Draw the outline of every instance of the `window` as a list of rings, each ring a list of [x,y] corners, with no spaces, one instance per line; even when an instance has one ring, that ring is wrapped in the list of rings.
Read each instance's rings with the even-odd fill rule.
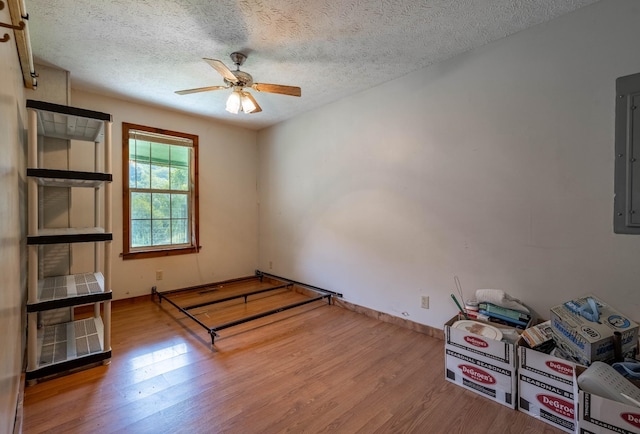
[[[614,232],[621,234],[640,234],[640,82],[640,73],[616,79],[615,144],[614,213]]]
[[[123,259],[155,257],[199,252],[198,239],[198,136],[127,123],[123,123],[123,221]]]

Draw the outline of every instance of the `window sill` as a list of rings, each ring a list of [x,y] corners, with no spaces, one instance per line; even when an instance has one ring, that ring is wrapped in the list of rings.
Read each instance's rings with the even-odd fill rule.
[[[198,253],[202,246],[197,247],[190,247],[174,249],[156,250],[129,252],[121,253],[121,257],[125,260],[150,258],[170,256],[186,254]]]

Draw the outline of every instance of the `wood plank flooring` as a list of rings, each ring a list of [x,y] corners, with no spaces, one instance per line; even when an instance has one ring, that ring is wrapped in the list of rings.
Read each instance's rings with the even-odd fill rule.
[[[160,305],[145,297],[114,302],[112,326],[113,359],[110,365],[100,366],[26,387],[25,391],[23,433],[262,433],[562,433],[537,419],[488,400],[444,380],[444,341],[320,301],[222,331],[213,348],[206,331],[165,302]]]

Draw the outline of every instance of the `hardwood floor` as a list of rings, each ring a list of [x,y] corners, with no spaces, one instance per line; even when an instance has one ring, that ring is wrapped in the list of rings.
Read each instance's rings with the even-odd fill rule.
[[[42,382],[25,389],[23,433],[243,433],[399,433],[562,433],[537,419],[488,400],[444,380],[444,341],[320,301],[222,331],[213,349],[207,332],[167,303],[160,305],[147,298],[114,302],[112,330],[113,359],[110,365],[97,367]]]

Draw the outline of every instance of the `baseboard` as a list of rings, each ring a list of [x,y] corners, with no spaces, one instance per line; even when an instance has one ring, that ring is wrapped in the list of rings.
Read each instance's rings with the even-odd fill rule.
[[[13,434],[21,434],[22,432],[23,421],[24,411],[24,392],[26,381],[25,377],[26,377],[25,373],[23,372],[20,378],[20,383],[17,400],[16,411],[15,419],[14,424]]]
[[[340,307],[378,320],[396,325],[405,328],[442,340],[444,340],[444,330],[422,324],[403,318],[398,317],[378,311],[349,302],[337,297],[332,297],[333,304]],[[293,285],[296,291],[310,296],[317,295],[317,292],[308,289],[298,285]]]
[[[334,303],[335,305],[364,315],[385,322],[389,323],[421,333],[437,339],[444,340],[444,334],[443,330],[422,324],[403,318],[398,317],[345,301],[338,298],[334,298]]]
[[[118,306],[129,305],[143,302],[147,302],[152,299],[153,295],[149,294],[148,295],[144,295],[126,298],[122,299],[112,300],[112,309]],[[93,315],[94,311],[93,305],[84,305],[82,306],[74,307],[74,317],[82,317],[88,315]]]

